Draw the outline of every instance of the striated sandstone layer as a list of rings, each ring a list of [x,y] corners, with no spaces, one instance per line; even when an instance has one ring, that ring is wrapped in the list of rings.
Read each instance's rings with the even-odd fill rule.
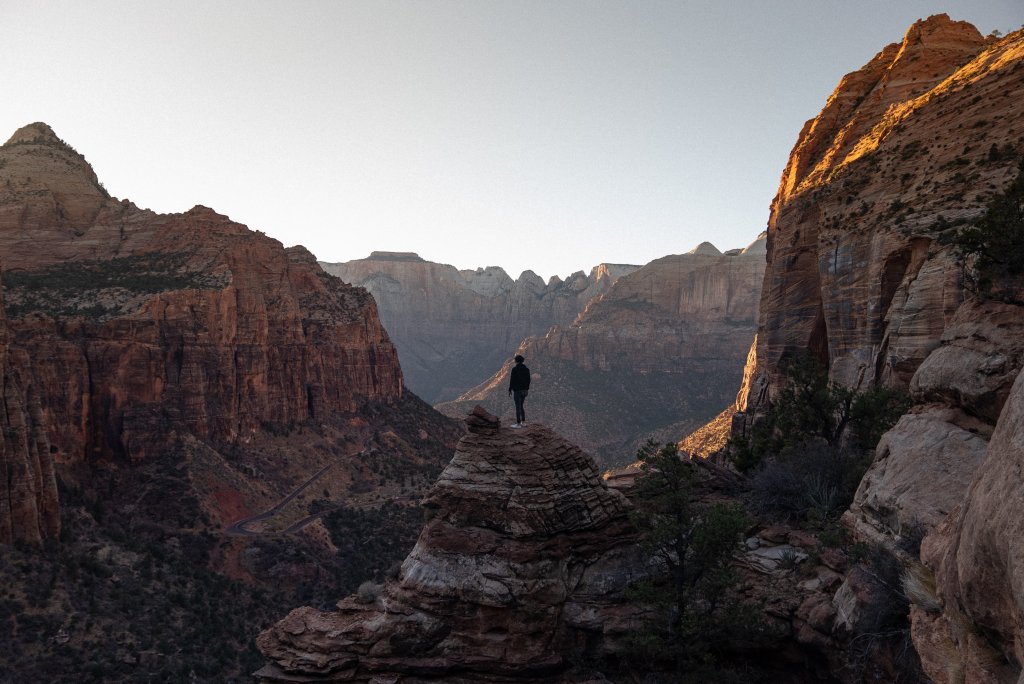
[[[383,322],[398,350],[408,388],[431,404],[453,399],[482,380],[512,354],[523,338],[544,333],[550,326],[569,324],[593,298],[606,292],[618,278],[640,267],[620,264],[599,264],[588,275],[578,271],[563,281],[555,275],[547,284],[531,271],[525,271],[515,281],[499,266],[459,271],[453,266],[426,261],[414,253],[374,252],[367,258],[341,263],[321,263],[325,271],[366,289],[374,296]]]
[[[888,46],[860,70],[844,78],[820,114],[803,128],[784,173],[769,221],[768,258],[756,348],[745,375],[734,431],[745,431],[754,415],[767,409],[781,382],[781,363],[789,356],[808,353],[825,363],[832,379],[855,388],[881,383],[909,390],[916,406],[883,439],[846,519],[859,535],[902,553],[927,532],[921,557],[937,577],[937,597],[932,601],[927,577],[912,612],[914,640],[928,675],[938,682],[1005,682],[1020,677],[1022,606],[1014,568],[1020,563],[1016,503],[1019,409],[1015,408],[1021,364],[1021,307],[981,301],[973,291],[969,268],[953,243],[958,229],[981,216],[990,200],[1013,181],[1024,145],[1024,124],[1019,103],[1024,95],[1024,33],[1018,31],[1001,39],[984,37],[968,24],[940,15],[913,24],[902,42]]]
[[[907,387],[921,362],[934,350],[965,296],[962,265],[949,240],[958,225],[982,214],[988,199],[1015,176],[1014,150],[1024,149],[1018,102],[1024,91],[1019,33],[997,42],[983,37],[971,25],[940,15],[913,24],[902,42],[888,46],[860,70],[844,77],[820,114],[805,125],[792,152],[771,210],[768,234],[768,263],[762,295],[754,380],[763,380],[774,390],[779,380],[779,363],[789,355],[808,352],[827,364],[833,379],[858,388],[881,382]]]
[[[38,544],[44,539],[56,537],[60,530],[59,506],[53,459],[46,435],[45,426],[36,390],[31,380],[30,361],[25,353],[10,348],[8,325],[0,296],[0,438],[0,544],[9,544],[17,540]]]
[[[833,380],[859,389],[880,383],[909,389],[918,408],[885,439],[847,519],[866,537],[895,543],[911,528],[933,526],[962,494],[1020,363],[1015,307],[979,303],[971,294],[966,265],[952,241],[959,227],[982,215],[990,199],[1003,190],[1016,175],[1016,158],[1024,143],[1018,99],[1024,95],[1024,39],[1019,31],[1001,40],[983,38],[971,25],[938,15],[911,25],[902,42],[885,48],[860,70],[844,77],[819,116],[805,124],[787,165],[769,219],[768,256],[756,347],[745,372],[734,431],[743,432],[753,415],[766,410],[781,381],[781,364],[787,357],[808,353],[825,363]],[[943,449],[928,447],[938,439]]]
[[[263,682],[424,682],[566,681],[570,665],[619,651],[639,616],[623,597],[624,590],[651,570],[635,542],[635,532],[626,516],[629,505],[622,494],[607,487],[591,458],[544,426],[532,425],[518,431],[500,427],[500,420],[478,409],[468,422],[470,430],[424,502],[431,516],[397,577],[366,596],[345,598],[332,613],[302,607],[259,636],[257,643],[271,663],[258,673]]]
[[[724,255],[706,242],[687,254],[663,257],[619,279],[605,295],[593,301],[571,326],[555,326],[542,337],[528,338],[519,348],[534,376],[526,406],[527,418],[549,425],[595,455],[604,467],[632,462],[637,447],[649,437],[672,442],[713,417],[733,401],[742,365],[754,334],[760,285],[765,267],[763,237],[746,248]],[[478,402],[497,414],[512,417],[512,407],[507,395],[509,365],[488,380],[451,403],[437,406],[448,415],[456,415]]]
[[[63,514],[75,517],[82,505],[102,506],[107,512],[93,523],[131,529],[133,539],[172,535],[214,571],[270,590],[277,600],[316,579],[326,592],[377,565],[338,556],[324,519],[332,507],[402,505],[434,481],[462,430],[404,390],[398,359],[368,293],[323,272],[307,249],[282,244],[202,206],[181,214],[161,215],[109,197],[84,159],[42,123],[22,127],[0,150],[0,248],[8,325],[4,387],[11,427],[5,454],[17,456],[13,478],[34,467],[45,486],[50,462],[71,496]],[[12,535],[19,539],[55,533],[56,520],[37,520],[18,509]],[[39,515],[56,514],[53,484],[35,489]],[[26,486],[19,484],[14,495],[27,511]]]
[[[161,215],[109,197],[83,158],[56,137],[46,124],[33,124],[20,129],[0,150],[0,252],[4,253],[5,282],[13,345],[30,354],[50,447],[58,461],[69,463],[98,458],[142,459],[174,429],[217,443],[248,439],[264,425],[287,426],[355,410],[361,401],[399,399],[403,389],[397,355],[378,319],[371,296],[324,273],[304,247],[283,248],[280,243],[201,206],[182,214]]]

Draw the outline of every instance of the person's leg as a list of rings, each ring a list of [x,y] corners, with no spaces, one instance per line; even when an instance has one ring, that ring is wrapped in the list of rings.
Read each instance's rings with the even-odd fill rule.
[[[525,397],[525,392],[518,390],[513,391],[513,396],[515,407],[516,419],[516,423],[522,423],[525,419],[525,414],[523,404]]]

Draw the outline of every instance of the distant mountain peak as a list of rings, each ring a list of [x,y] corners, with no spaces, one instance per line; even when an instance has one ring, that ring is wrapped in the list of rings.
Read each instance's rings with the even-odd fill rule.
[[[686,253],[692,255],[697,255],[720,256],[722,255],[721,251],[716,248],[713,244],[707,241],[704,241]]]
[[[20,128],[9,138],[6,144],[24,143],[33,142],[58,142],[64,144],[49,125],[43,122],[34,122]]]
[[[367,259],[381,261],[400,261],[423,262],[426,261],[416,253],[412,252],[373,251]]]

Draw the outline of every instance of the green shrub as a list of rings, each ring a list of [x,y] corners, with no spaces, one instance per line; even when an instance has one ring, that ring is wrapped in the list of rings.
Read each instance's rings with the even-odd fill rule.
[[[831,449],[871,450],[882,436],[910,406],[909,397],[902,391],[884,387],[873,387],[861,392],[830,381],[826,369],[808,355],[801,355],[785,363],[783,369],[786,380],[776,397],[769,415],[754,425],[747,439],[732,441],[731,459],[740,471],[749,472],[770,458],[806,449],[815,442],[826,444]]]
[[[819,443],[786,451],[765,462],[752,476],[751,502],[756,511],[773,518],[795,522],[806,521],[821,523],[837,518],[851,503],[859,483],[871,461],[869,452]]]
[[[1018,175],[1006,190],[991,200],[985,213],[972,225],[960,231],[954,241],[963,254],[976,256],[975,266],[978,289],[982,294],[999,296],[1000,285],[1007,279],[1011,279],[1024,273],[1024,159],[1019,164]]]
[[[727,651],[737,641],[746,637],[757,624],[753,611],[732,599],[730,590],[739,579],[731,561],[749,521],[738,506],[721,504],[702,506],[694,501],[695,466],[681,457],[673,444],[658,448],[651,440],[637,453],[643,469],[632,494],[635,506],[633,520],[643,534],[642,545],[667,570],[661,577],[639,582],[630,591],[638,601],[651,607],[653,617],[647,625],[636,633],[633,646],[636,655],[648,663],[669,661],[677,673],[704,672],[715,660],[715,655]]]

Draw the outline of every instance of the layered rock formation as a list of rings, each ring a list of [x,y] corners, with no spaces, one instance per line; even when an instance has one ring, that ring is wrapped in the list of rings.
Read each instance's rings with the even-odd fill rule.
[[[965,295],[960,258],[949,240],[957,225],[981,215],[988,199],[1015,176],[1014,150],[1022,143],[1016,94],[1020,80],[1014,39],[989,42],[970,25],[939,15],[912,25],[902,42],[888,46],[860,70],[844,77],[821,113],[804,126],[786,168],[769,218],[768,257],[753,378],[777,386],[780,361],[790,355],[809,351],[828,365],[832,378],[852,386],[868,386],[877,381],[907,386],[919,365],[933,351]]]
[[[263,534],[301,522],[311,564],[333,561],[333,549],[316,511],[354,499],[391,498],[431,483],[457,439],[459,428],[404,391],[397,354],[378,318],[372,296],[323,272],[304,247],[288,247],[202,206],[181,214],[159,215],[108,195],[84,158],[39,122],[20,129],[0,150],[0,247],[8,324],[2,340],[6,411],[5,453],[15,520],[0,538],[34,538],[56,532],[52,463],[75,494],[133,511],[131,518],[175,530],[161,516],[172,515],[181,529],[222,528],[267,509],[278,512],[250,540],[236,535],[210,562],[236,577],[288,585],[251,568],[273,568],[276,552],[242,570],[238,556]],[[110,492],[137,485],[147,492],[145,502],[175,499],[161,509]],[[316,490],[299,490],[313,476]],[[42,520],[30,519],[32,500]],[[159,473],[173,467],[173,479]]]
[[[183,430],[214,443],[248,439],[264,425],[291,425],[355,409],[361,401],[400,398],[403,384],[396,353],[379,321],[371,296],[322,272],[312,255],[299,246],[285,250],[280,243],[201,206],[182,214],[160,215],[108,197],[83,158],[62,142],[42,123],[21,128],[0,150],[0,250],[5,256],[7,300],[14,343],[36,360],[35,374],[54,458],[64,462],[113,457],[141,458],[170,430]]]
[[[372,292],[382,320],[398,350],[407,386],[430,404],[450,400],[480,382],[513,353],[520,342],[528,336],[541,334],[554,325],[570,323],[593,298],[607,291],[618,278],[640,267],[620,264],[602,264],[594,267],[588,275],[580,271],[563,281],[555,275],[547,284],[531,271],[525,271],[515,281],[499,267],[457,271],[453,266],[426,261],[414,253],[374,252],[368,258],[341,263],[321,263],[325,271]]]
[[[0,296],[0,438],[0,544],[9,544],[16,540],[39,544],[43,539],[58,536],[60,529],[59,506],[53,460],[46,434],[41,408],[29,372],[29,359],[23,352],[10,349],[8,325]]]
[[[431,516],[396,579],[341,601],[332,613],[301,607],[259,637],[258,646],[272,662],[258,673],[263,682],[367,681],[415,682],[572,681],[567,673],[571,663],[582,663],[619,650],[638,619],[637,609],[626,604],[623,590],[651,570],[635,542],[635,532],[625,516],[629,505],[621,493],[607,488],[591,458],[544,426],[532,425],[519,431],[502,428],[498,419],[479,409],[468,419],[469,432],[459,443],[455,455],[424,502]]]
[[[882,440],[845,520],[861,538],[885,545],[908,563],[914,560],[914,541],[926,533],[922,556],[927,566],[912,578],[914,639],[928,675],[938,682],[1015,681],[1020,673],[1020,605],[1013,567],[1018,562],[1015,436],[1020,419],[1011,390],[1022,364],[1021,306],[980,299],[972,289],[971,269],[954,244],[958,228],[975,220],[1016,175],[1024,138],[1019,100],[1024,94],[1024,34],[1017,32],[1000,39],[982,37],[972,26],[941,15],[913,24],[902,42],[888,46],[863,68],[845,77],[819,116],[805,125],[785,171],[769,222],[768,257],[757,342],[745,375],[734,431],[745,431],[752,416],[766,409],[781,381],[781,363],[788,357],[807,352],[827,365],[832,379],[856,388],[881,383],[908,389],[915,405]]]
[[[825,363],[833,380],[861,389],[879,382],[909,389],[918,407],[881,442],[876,464],[858,494],[850,519],[864,536],[876,539],[897,537],[913,528],[934,525],[965,492],[966,477],[980,460],[985,437],[1019,365],[1019,352],[1005,345],[1015,334],[1012,312],[973,302],[962,257],[953,242],[958,227],[982,215],[990,199],[1008,185],[1016,173],[1015,157],[1024,144],[1015,96],[1024,90],[1019,33],[999,41],[982,37],[971,25],[940,15],[913,24],[901,43],[888,46],[860,70],[844,77],[819,116],[806,124],[791,155],[769,220],[768,257],[757,342],[746,371],[734,431],[746,430],[748,417],[766,409],[781,380],[781,363],[788,357],[808,353]]]
[[[1024,660],[1024,630],[1020,616],[1024,613],[1024,542],[1024,507],[1022,503],[1024,451],[1024,377],[1018,376],[989,444],[982,467],[975,470],[966,498],[924,543],[921,556],[927,567],[935,572],[934,604],[919,602],[914,611],[915,640],[930,676],[940,684],[962,681],[971,684],[1019,681]]]
[[[725,255],[706,242],[687,254],[663,257],[618,280],[604,296],[593,301],[570,326],[555,326],[542,337],[528,338],[519,348],[534,375],[527,403],[527,418],[548,424],[591,452],[605,466],[631,462],[638,446],[649,437],[671,442],[703,423],[733,401],[743,362],[754,334],[760,285],[764,271],[764,241],[761,237],[745,249]],[[507,393],[509,366],[458,399],[437,408],[453,416],[478,402],[497,413],[511,417],[512,409]]]

